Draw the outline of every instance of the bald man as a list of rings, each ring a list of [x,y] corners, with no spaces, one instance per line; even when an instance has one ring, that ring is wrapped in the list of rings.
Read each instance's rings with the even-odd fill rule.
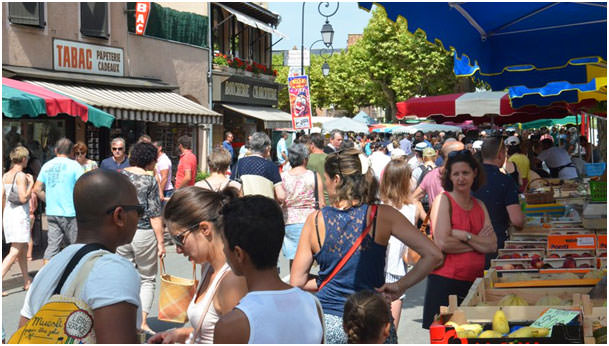
[[[426,174],[414,193],[415,198],[420,200],[422,198],[427,194],[429,201],[429,205],[432,205],[435,197],[444,191],[441,181],[441,177],[444,171],[444,166],[442,166],[433,169],[433,170]],[[447,141],[444,143],[440,152],[444,162],[446,162],[449,152],[464,150],[465,148],[463,143],[455,140],[451,141]]]
[[[20,327],[27,323],[51,297],[68,263],[80,248],[88,244],[95,244],[105,253],[94,264],[87,276],[79,296],[93,311],[93,327],[98,343],[138,343],[137,328],[141,323],[140,319],[141,315],[139,294],[140,288],[140,278],[132,263],[126,259],[114,253],[117,247],[131,242],[136,230],[139,216],[143,209],[138,203],[136,189],[125,175],[109,170],[93,170],[81,176],[75,184],[73,198],[75,207],[77,227],[77,238],[75,243],[65,248],[50,260],[36,276],[26,296],[24,304],[21,310]],[[97,251],[84,254],[64,284],[60,294],[64,294],[71,285],[76,273],[87,258]]]

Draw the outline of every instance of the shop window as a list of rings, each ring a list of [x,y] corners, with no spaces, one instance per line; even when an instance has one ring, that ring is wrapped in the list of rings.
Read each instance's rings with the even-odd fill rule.
[[[13,120],[9,120],[5,118],[2,123],[3,159],[3,163],[5,170],[10,166],[10,161],[9,157],[10,151],[18,145],[26,146],[30,151],[30,156],[38,159],[42,164],[56,156],[54,152],[56,142],[61,138],[66,136],[66,121],[62,119]]]
[[[8,2],[8,18],[10,23],[40,27],[44,27],[46,24],[44,20],[44,3],[40,2]]]
[[[226,38],[226,33],[225,29],[227,25],[225,21],[225,16],[221,8],[212,4],[212,22],[213,44],[213,49],[223,54],[227,54],[226,46],[225,42]]]
[[[87,36],[103,38],[107,39],[109,37],[108,18],[108,3],[98,2],[84,2],[80,3],[81,23],[81,27],[80,31],[83,35]]]

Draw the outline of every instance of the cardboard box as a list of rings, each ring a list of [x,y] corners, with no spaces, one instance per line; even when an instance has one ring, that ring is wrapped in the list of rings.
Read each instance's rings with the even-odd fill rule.
[[[548,250],[575,249],[596,249],[596,236],[593,234],[572,234],[570,235],[548,235]]]

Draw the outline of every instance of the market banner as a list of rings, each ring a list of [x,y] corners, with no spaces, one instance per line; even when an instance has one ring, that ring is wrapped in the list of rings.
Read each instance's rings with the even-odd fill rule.
[[[290,104],[292,119],[292,125],[294,130],[309,129],[312,127],[311,109],[308,76],[304,75],[305,76],[299,76],[289,77],[288,81]]]

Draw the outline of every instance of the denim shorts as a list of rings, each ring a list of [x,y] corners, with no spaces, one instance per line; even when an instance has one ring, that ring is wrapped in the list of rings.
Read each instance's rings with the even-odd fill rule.
[[[283,253],[286,258],[292,260],[294,259],[298,243],[302,230],[304,223],[299,223],[297,224],[289,224],[285,225],[285,234],[283,243],[282,248]]]

